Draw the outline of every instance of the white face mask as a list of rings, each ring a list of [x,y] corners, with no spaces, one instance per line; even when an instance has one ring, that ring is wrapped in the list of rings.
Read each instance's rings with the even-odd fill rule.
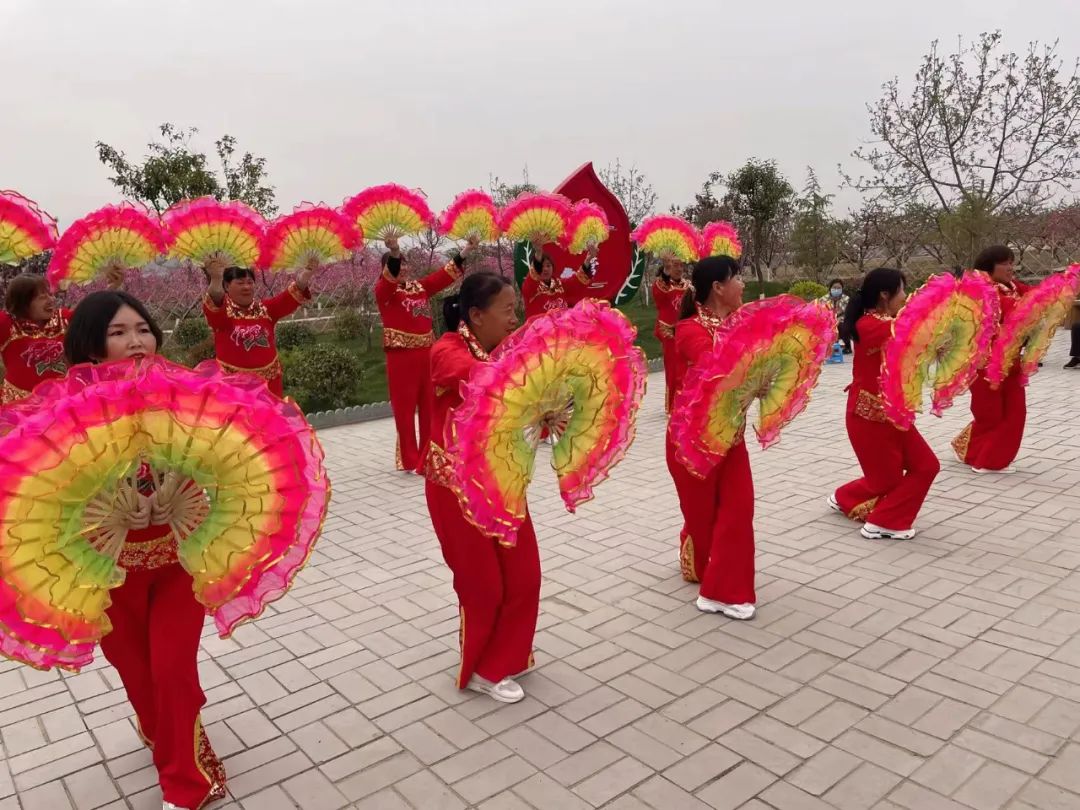
[[[837,298],[841,297],[843,292],[842,288],[832,288],[830,291],[832,297]]]

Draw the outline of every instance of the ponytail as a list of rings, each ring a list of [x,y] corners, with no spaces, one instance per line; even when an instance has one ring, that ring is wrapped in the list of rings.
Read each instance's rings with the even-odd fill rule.
[[[718,255],[705,258],[694,264],[691,279],[691,285],[684,295],[679,314],[680,321],[691,317],[696,313],[696,304],[704,305],[708,300],[714,283],[723,283],[738,275],[742,271],[739,263],[731,257]]]
[[[903,287],[905,282],[903,274],[899,269],[880,267],[868,272],[856,294],[851,296],[842,322],[839,327],[840,339],[858,342],[857,323],[866,313],[876,309],[883,293],[890,299]]]
[[[460,299],[460,294],[454,294],[446,297],[443,301],[442,310],[447,331],[452,332],[457,331],[461,322]]]

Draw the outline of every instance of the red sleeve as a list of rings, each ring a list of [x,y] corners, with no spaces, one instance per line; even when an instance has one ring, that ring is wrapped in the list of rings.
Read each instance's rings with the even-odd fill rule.
[[[438,340],[432,348],[430,356],[430,366],[431,380],[434,387],[457,391],[460,382],[467,379],[476,360],[459,338],[455,340]]]
[[[858,333],[858,342],[863,345],[864,350],[869,351],[876,349],[880,350],[891,337],[893,322],[874,317],[862,317],[855,327]]]
[[[657,311],[658,315],[660,315],[662,311],[661,304],[661,300],[664,294],[659,285],[659,280],[657,280],[652,283],[651,289],[654,307]]]
[[[713,343],[713,338],[705,328],[690,320],[683,320],[676,327],[676,349],[679,354],[688,365],[692,365],[705,353],[712,349]]]
[[[387,305],[392,298],[398,287],[397,279],[390,275],[386,269],[383,269],[376,282],[374,289],[374,293],[377,304],[381,307]]]
[[[224,298],[220,307],[214,304],[208,292],[203,298],[203,310],[205,318],[208,324],[213,331],[219,331],[227,329],[229,325],[229,320],[224,307]]]
[[[5,311],[0,311],[0,345],[6,343],[10,336],[12,325],[12,320],[9,313]]]
[[[539,287],[539,281],[534,277],[534,273],[531,269],[521,282],[521,291],[523,302],[526,306],[536,297]]]
[[[571,277],[564,280],[563,285],[568,305],[572,306],[589,296],[589,291],[593,280],[581,270],[577,270]]]
[[[425,291],[430,296],[434,295],[449,287],[458,281],[461,277],[461,272],[458,268],[455,262],[451,260],[444,265],[441,269],[427,275],[419,282]]]
[[[272,321],[277,321],[295,312],[301,304],[311,299],[310,291],[301,291],[294,283],[290,283],[285,291],[272,298],[263,301],[263,305]]]

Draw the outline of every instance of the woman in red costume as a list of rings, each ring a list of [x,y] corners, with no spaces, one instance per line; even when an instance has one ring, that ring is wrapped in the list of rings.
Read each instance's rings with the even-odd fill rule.
[[[63,343],[72,310],[58,308],[44,276],[23,274],[11,280],[7,287],[5,299],[5,311],[0,312],[0,355],[3,361],[4,377],[0,393],[0,405],[23,399],[43,380],[65,376],[66,370]],[[122,273],[118,267],[108,272],[109,287],[116,289],[122,285]]]
[[[652,293],[657,315],[654,335],[660,340],[663,354],[665,378],[665,410],[670,413],[676,367],[675,328],[682,302],[689,285],[684,276],[685,264],[676,258],[664,258],[652,287]]]
[[[281,364],[276,346],[275,329],[276,323],[294,312],[305,302],[311,299],[309,284],[318,262],[310,263],[283,292],[271,298],[256,300],[255,274],[250,268],[226,267],[222,261],[210,261],[205,268],[209,284],[203,303],[204,316],[214,335],[215,355],[218,363],[225,372],[249,372],[266,380],[270,391],[280,397],[284,396]]]
[[[555,277],[555,265],[553,259],[543,251],[543,246],[533,243],[533,265],[520,285],[527,322],[549,312],[570,308],[588,296],[592,280],[590,269],[596,250],[591,250],[582,267],[566,280]]]
[[[669,432],[666,445],[667,464],[674,482],[684,520],[680,538],[680,567],[685,581],[700,583],[700,593],[696,603],[699,610],[741,620],[751,619],[755,614],[754,488],[746,445],[742,438],[731,448],[717,467],[704,480],[693,476],[677,458]],[[725,319],[741,306],[744,286],[737,261],[727,256],[713,256],[697,262],[693,269],[691,290],[685,295],[675,333],[675,366],[672,401],[681,389],[686,373],[702,355],[712,349],[717,331]]]
[[[953,441],[952,445],[958,459],[977,473],[1000,473],[1013,471],[1012,463],[1020,450],[1026,419],[1026,399],[1025,388],[1021,381],[1018,363],[995,391],[981,369],[971,387],[971,411],[973,419]],[[975,260],[974,269],[986,273],[995,285],[999,296],[1002,321],[1031,287],[1015,281],[1015,255],[1008,246],[998,245],[983,250]]]
[[[118,562],[127,573],[123,584],[110,592],[111,604],[106,612],[113,628],[101,641],[102,652],[119,674],[136,715],[140,733],[151,750],[167,810],[198,810],[210,801],[225,797],[225,773],[203,730],[199,711],[206,701],[199,680],[197,657],[205,612],[193,595],[192,580],[177,561],[176,543],[169,525],[174,515],[175,501],[160,501],[150,471],[145,467],[138,475],[139,509],[122,517],[129,528]],[[69,364],[132,360],[155,354],[163,335],[141,302],[122,292],[96,292],[79,304],[71,318],[64,346]]]
[[[516,294],[510,282],[492,273],[478,273],[465,278],[459,295],[446,299],[444,307],[448,331],[435,344],[431,353],[431,379],[435,402],[430,443],[425,458],[426,496],[433,527],[453,576],[454,588],[459,600],[461,664],[457,679],[457,687],[484,693],[501,702],[513,703],[525,698],[524,690],[513,678],[532,666],[532,646],[538,614],[541,577],[537,542],[531,518],[526,516],[514,547],[506,547],[479,532],[465,516],[455,491],[446,449],[451,411],[461,403],[460,386],[476,364],[489,360],[489,354],[517,327]]]
[[[878,268],[867,274],[858,293],[853,297],[846,312],[841,334],[855,341],[852,383],[849,387],[846,420],[847,433],[864,476],[843,486],[828,498],[829,507],[863,523],[861,534],[868,539],[909,539],[915,536],[913,524],[928,492],[940,469],[937,457],[915,427],[901,431],[886,418],[882,406],[880,381],[884,346],[892,334],[892,321],[906,300],[903,275],[898,269]]]
[[[383,344],[386,357],[386,369],[390,403],[397,432],[396,465],[398,470],[419,472],[422,448],[427,446],[432,408],[429,361],[434,338],[431,298],[454,284],[461,278],[467,255],[478,244],[471,240],[464,253],[457,255],[440,269],[417,281],[408,278],[405,258],[401,252],[396,237],[385,240],[388,251],[382,255],[382,272],[373,289],[383,325]],[[419,442],[417,436],[417,416],[419,416]]]

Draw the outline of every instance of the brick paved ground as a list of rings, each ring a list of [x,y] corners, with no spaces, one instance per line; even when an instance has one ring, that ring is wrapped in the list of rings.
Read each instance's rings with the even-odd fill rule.
[[[529,698],[511,708],[453,689],[458,621],[452,590],[425,512],[420,479],[387,472],[393,449],[389,421],[324,432],[335,490],[332,512],[317,554],[290,595],[232,641],[204,638],[202,664],[209,734],[231,773],[229,810],[416,808],[686,810],[699,808],[773,810],[1063,810],[1080,807],[1080,562],[1080,436],[1076,416],[1080,373],[1062,371],[1064,335],[1030,391],[1030,420],[1016,475],[978,479],[952,460],[947,441],[965,421],[966,406],[919,423],[944,462],[912,543],[864,542],[849,523],[823,509],[825,495],[855,470],[840,416],[849,366],[827,369],[812,405],[773,450],[751,453],[756,482],[760,613],[754,623],[734,623],[693,609],[694,590],[676,574],[677,509],[662,455],[661,379],[654,374],[633,452],[577,517],[560,510],[549,473],[539,475],[532,497],[545,574],[535,672],[522,679]],[[160,808],[150,756],[139,744],[115,673],[104,664],[69,678],[0,663],[0,810]]]

